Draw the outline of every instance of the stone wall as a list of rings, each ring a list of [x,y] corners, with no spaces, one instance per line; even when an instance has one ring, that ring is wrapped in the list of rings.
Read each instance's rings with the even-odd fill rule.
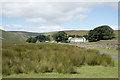
[[[76,46],[88,48],[100,48],[113,49],[120,49],[120,44],[116,44],[108,43],[101,43],[97,44],[87,43],[83,44],[85,43],[77,43]]]

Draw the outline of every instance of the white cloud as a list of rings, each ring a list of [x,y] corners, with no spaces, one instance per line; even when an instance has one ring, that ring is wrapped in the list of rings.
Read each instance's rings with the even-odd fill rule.
[[[15,25],[11,24],[12,25],[4,25],[6,26],[2,28],[7,28],[11,30],[11,31],[15,31],[13,30],[18,31],[16,30],[21,31],[25,31],[25,27],[21,25],[19,25],[13,24]]]
[[[120,26],[109,26],[114,30],[120,30]]]
[[[91,12],[93,6],[94,7],[99,6],[107,3],[101,2],[97,3],[93,2],[94,3],[90,2],[91,3],[83,2],[81,3],[77,2],[79,3],[75,3],[67,2],[68,3],[62,2],[35,2],[21,3],[17,3],[13,2],[15,3],[7,3],[3,4],[3,11],[2,11],[5,16],[10,17],[24,18],[26,20],[24,21],[31,22],[38,22],[43,23],[58,24],[73,20],[78,19],[81,21],[85,19],[89,12]],[[32,1],[34,0],[30,0]]]
[[[91,11],[92,9],[92,7],[103,6],[105,6],[105,4],[109,4],[110,3],[99,2],[100,3],[90,2],[76,3],[66,2],[68,3],[62,2],[49,2],[51,3],[47,2],[44,2],[45,1],[49,1],[47,0],[40,0],[43,1],[43,2],[39,2],[38,0],[38,2],[35,0],[25,0],[25,3],[24,0],[13,0],[13,3],[4,3],[3,6],[3,15],[7,16],[8,17],[23,18],[26,20],[24,21],[30,22],[47,23],[57,25],[61,23],[78,19],[81,21],[85,19]],[[20,30],[24,31],[41,32],[57,31],[60,30],[73,30],[73,28],[67,29],[64,27],[64,28],[61,26],[45,26],[35,27],[35,25],[33,29],[33,27],[29,27],[20,25],[7,25],[5,26],[11,30],[15,30],[20,31]],[[114,8],[116,8],[116,3],[114,4],[111,3],[112,4],[108,5]],[[3,0],[8,2],[10,1],[8,0]],[[115,25],[113,28],[116,29]],[[19,2],[23,2],[24,3],[19,3]],[[64,0],[60,0],[62,1]],[[1,15],[1,11],[0,13]]]
[[[14,17],[23,18],[28,22],[41,22],[53,24],[57,24],[72,20],[76,19],[77,17],[79,20],[83,20],[88,13],[89,13],[91,9],[87,6],[84,6],[88,4],[86,3],[7,3],[3,5],[3,14],[8,17]]]
[[[24,27],[21,25],[7,25],[5,26],[9,28],[20,29]]]
[[[1,25],[0,28],[1,29],[3,29]]]
[[[19,25],[14,25],[16,24],[12,25],[6,25],[5,27],[9,29],[11,31],[23,31],[36,32],[42,33],[43,32],[50,32],[57,31],[70,30],[75,30],[72,28],[68,28],[70,29],[64,28],[61,26],[56,26],[58,25],[54,26],[42,26],[36,27],[32,27],[28,26],[30,27]]]

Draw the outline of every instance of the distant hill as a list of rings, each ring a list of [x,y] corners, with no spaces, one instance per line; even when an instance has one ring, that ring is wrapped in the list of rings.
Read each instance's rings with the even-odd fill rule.
[[[65,32],[69,35],[87,35],[89,31],[87,30],[79,30],[77,31],[67,31]]]
[[[88,30],[69,30],[65,31],[68,35],[87,35],[88,34]],[[59,31],[55,32],[49,32],[49,34],[53,35],[54,34],[58,32]]]
[[[65,31],[68,35],[87,35],[89,31],[90,30],[69,30]],[[114,30],[114,32],[117,36],[119,31],[120,33],[120,30]],[[54,32],[49,32],[49,34],[53,35],[54,34],[58,32],[58,31]]]
[[[24,43],[29,36],[24,35],[20,34],[17,34],[15,33],[2,30],[0,30],[0,35],[1,35],[3,36],[0,36],[1,38],[0,37],[1,41],[2,39],[3,45],[5,44],[16,43]]]
[[[8,31],[11,32],[19,34],[26,36],[37,36],[41,34],[48,35],[52,35],[58,32],[58,31],[51,32],[43,33],[38,33],[32,32],[18,31]],[[65,32],[69,35],[87,35],[89,31],[90,30],[65,30]],[[114,30],[114,32],[117,36],[119,31],[120,33],[120,30]]]
[[[39,33],[31,32],[19,31],[8,31],[11,32],[16,33],[28,36],[37,36],[41,34],[45,34],[43,33]]]

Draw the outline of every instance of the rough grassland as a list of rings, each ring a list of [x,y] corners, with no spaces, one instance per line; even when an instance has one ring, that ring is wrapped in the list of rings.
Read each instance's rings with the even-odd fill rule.
[[[7,78],[118,78],[118,59],[114,58],[113,58],[115,62],[115,66],[114,67],[110,67],[98,66],[93,66],[83,65],[82,67],[78,67],[74,68],[76,69],[78,73],[76,74],[69,74],[55,73],[36,73],[22,74],[18,74],[7,76],[4,77]]]
[[[24,78],[28,77],[35,78],[41,78],[39,77],[46,78],[78,78],[76,77],[85,78],[91,78],[95,77],[96,78],[101,77],[99,78],[106,77],[117,77],[118,69],[118,60],[107,55],[103,55],[99,54],[97,50],[90,49],[86,50],[86,49],[68,45],[52,44],[44,43],[40,43],[42,44],[21,44],[5,46],[3,48],[3,71],[4,77],[15,77]],[[114,61],[114,66],[113,64]],[[72,75],[71,73],[72,71]],[[77,73],[74,73],[75,72]]]

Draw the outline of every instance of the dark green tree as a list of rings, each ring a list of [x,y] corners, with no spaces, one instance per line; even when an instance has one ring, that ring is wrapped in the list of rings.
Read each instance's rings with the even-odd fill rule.
[[[31,37],[27,39],[26,42],[30,43],[34,43],[38,40],[34,37]]]
[[[31,43],[32,41],[32,37],[29,37],[26,41],[26,42]]]
[[[67,38],[67,33],[64,32],[64,31],[60,31],[58,32],[52,36],[55,41],[60,42],[67,42],[65,41],[69,38]]]
[[[43,35],[39,35],[35,37],[31,37],[26,40],[26,42],[31,43],[35,43],[38,39],[40,42],[49,41],[50,40],[50,36],[49,35],[47,36]]]
[[[88,39],[88,35],[83,35],[83,38],[84,36],[87,41]]]
[[[41,42],[48,41],[50,40],[50,36],[41,35],[34,37]]]
[[[99,37],[98,32],[94,30],[90,30],[88,34],[88,38],[89,42],[92,42],[99,41]]]
[[[68,35],[68,37],[70,37],[74,38],[76,36],[74,35]]]
[[[46,36],[46,39],[44,40],[50,41],[50,35]]]
[[[82,37],[81,35],[75,35],[75,37],[79,38],[83,38]]]
[[[112,28],[107,25],[103,25],[103,26],[98,27],[94,29],[94,30],[98,32],[99,36],[99,40],[105,40],[112,39],[114,36],[114,32],[113,34],[114,30]]]
[[[34,37],[32,37],[31,41],[32,43],[36,43],[37,39]]]
[[[105,25],[97,27],[94,29],[89,31],[88,36],[89,43],[90,42],[92,42],[102,40],[106,40],[114,38],[114,33],[113,32],[114,30],[110,27],[108,25]]]

